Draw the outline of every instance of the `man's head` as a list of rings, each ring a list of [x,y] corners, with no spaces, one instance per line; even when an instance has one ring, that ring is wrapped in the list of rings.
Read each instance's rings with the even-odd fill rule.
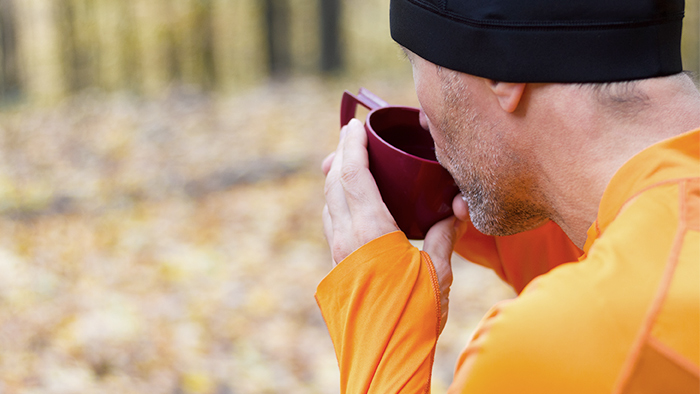
[[[578,92],[601,104],[601,108],[616,108],[621,115],[632,115],[644,107],[646,98],[633,80],[680,73],[680,26],[683,10],[683,1],[649,2],[610,0],[565,2],[541,0],[526,2],[515,0],[496,2],[489,0],[464,1],[452,0],[392,0],[391,10],[392,36],[406,51],[413,65],[417,94],[424,112],[422,120],[430,129],[436,144],[438,159],[454,176],[462,190],[473,224],[485,234],[506,235],[524,231],[554,216],[548,196],[541,189],[541,179],[537,179],[540,164],[531,132],[536,123],[522,121],[530,109],[531,86],[565,82],[567,94]]]
[[[430,130],[436,145],[436,154],[442,165],[452,173],[468,204],[472,222],[484,233],[499,235],[507,235],[526,230],[541,223],[548,215],[542,204],[537,202],[537,190],[529,175],[534,171],[533,164],[523,150],[527,148],[527,144],[513,144],[515,130],[501,121],[505,113],[516,117],[525,84],[495,82],[437,66],[407,51],[408,56],[413,66],[416,91],[422,107],[421,122],[424,127]]]

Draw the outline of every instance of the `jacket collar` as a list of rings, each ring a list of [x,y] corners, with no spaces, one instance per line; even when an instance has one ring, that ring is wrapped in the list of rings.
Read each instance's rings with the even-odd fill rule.
[[[700,177],[700,128],[660,142],[647,148],[630,159],[617,171],[604,191],[600,204],[596,221],[592,224],[587,233],[587,239],[583,249],[585,257],[594,242],[605,230],[616,217],[626,203],[634,199],[638,194],[652,187],[682,179]]]

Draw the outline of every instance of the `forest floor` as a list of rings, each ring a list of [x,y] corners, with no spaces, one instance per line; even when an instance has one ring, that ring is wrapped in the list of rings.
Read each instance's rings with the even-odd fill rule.
[[[0,393],[170,393],[338,393],[337,365],[331,342],[313,296],[317,284],[331,268],[330,257],[322,231],[323,181],[319,162],[337,143],[339,99],[347,84],[309,79],[267,85],[237,95],[221,96],[174,88],[159,98],[145,99],[123,93],[106,94],[86,92],[50,107],[17,107],[0,111],[0,347]],[[443,392],[451,379],[454,363],[480,318],[494,302],[513,295],[492,273],[462,260],[455,260],[455,283],[451,294],[450,319],[438,345],[433,386],[436,392]],[[371,82],[364,85],[391,103],[416,105],[412,85]]]

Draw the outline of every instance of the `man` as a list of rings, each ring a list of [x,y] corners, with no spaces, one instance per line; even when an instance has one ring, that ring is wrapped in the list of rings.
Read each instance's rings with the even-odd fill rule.
[[[316,296],[336,349],[343,393],[428,392],[435,345],[447,315],[451,254],[454,249],[471,261],[491,267],[519,293],[518,297],[495,306],[483,319],[458,362],[450,393],[696,393],[700,392],[700,92],[681,70],[679,49],[683,1],[673,0],[640,3],[626,0],[523,1],[391,0],[391,31],[412,62],[416,92],[422,107],[421,122],[431,131],[440,163],[451,172],[462,192],[453,202],[455,217],[435,224],[426,237],[423,252],[414,248],[398,230],[380,197],[367,166],[366,139],[361,123],[355,119],[343,129],[337,151],[322,163],[327,176],[324,226],[336,267],[319,285]]]

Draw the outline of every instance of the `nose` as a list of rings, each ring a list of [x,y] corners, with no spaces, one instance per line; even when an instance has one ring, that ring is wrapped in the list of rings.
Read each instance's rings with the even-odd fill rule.
[[[428,118],[422,108],[419,113],[419,120],[420,124],[425,130],[429,130],[429,125]]]

